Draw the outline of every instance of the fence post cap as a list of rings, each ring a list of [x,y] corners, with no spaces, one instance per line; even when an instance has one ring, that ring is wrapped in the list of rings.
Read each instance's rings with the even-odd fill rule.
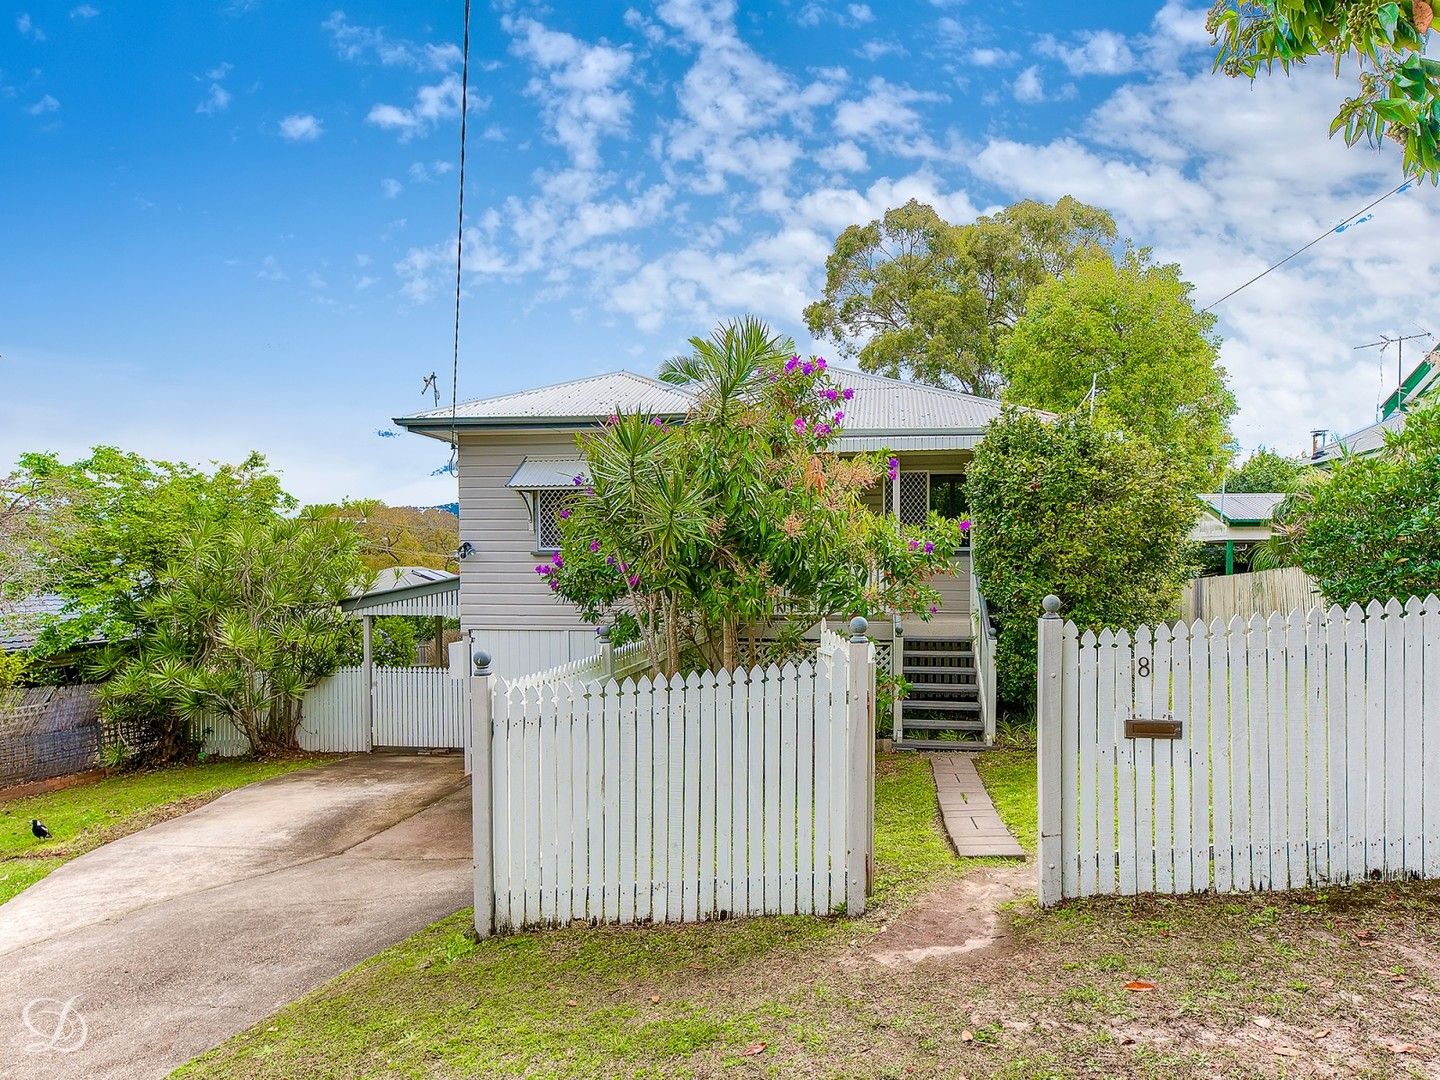
[[[603,624],[597,627],[597,635],[602,643],[608,644],[610,640],[613,627],[610,625]]]
[[[474,674],[478,676],[489,676],[492,657],[486,650],[477,648],[472,652],[472,659],[474,667]]]
[[[1045,596],[1042,602],[1042,606],[1045,618],[1058,618],[1058,613],[1061,607],[1061,602],[1058,596],[1052,594]]]
[[[863,616],[856,616],[850,621],[851,639],[852,642],[862,642],[867,641],[868,622]]]

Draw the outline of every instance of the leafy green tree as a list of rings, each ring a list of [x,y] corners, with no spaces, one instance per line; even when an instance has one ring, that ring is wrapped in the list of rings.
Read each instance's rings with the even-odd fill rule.
[[[1225,491],[1236,493],[1294,493],[1300,488],[1303,476],[1313,468],[1303,458],[1286,456],[1262,447],[1255,451],[1240,464],[1229,467],[1224,475],[1223,486]]]
[[[1217,479],[1226,459],[1227,423],[1236,406],[1218,361],[1218,339],[1213,335],[1214,316],[1194,309],[1190,285],[1181,279],[1178,265],[1153,265],[1145,251],[1129,251],[1118,263],[1103,255],[1083,255],[1070,270],[1038,286],[1002,349],[1001,366],[1008,381],[1007,401],[1056,412],[1086,407],[1098,421],[1143,437],[1189,465],[1194,475],[1189,492]]]
[[[107,659],[105,703],[115,713],[153,718],[172,738],[186,725],[219,715],[231,719],[257,753],[294,747],[304,691],[337,668],[354,630],[337,605],[370,578],[360,558],[361,540],[345,521],[276,518],[225,525],[209,522],[185,534],[143,604],[140,621],[146,628],[132,657],[115,650]]]
[[[968,481],[974,521],[974,567],[983,592],[999,624],[997,677],[1001,697],[1016,712],[1031,713],[1036,691],[1036,622],[1043,598],[1051,592],[1062,598],[1064,616],[1087,628],[1130,626],[1171,618],[1177,611],[1181,586],[1191,573],[1187,535],[1198,514],[1196,502],[1186,491],[1182,467],[1166,449],[1092,422],[1083,410],[1050,421],[1010,407],[990,427],[975,454]]]
[[[804,310],[807,327],[818,337],[836,342],[845,356],[858,358],[861,369],[992,397],[999,392],[998,351],[1036,286],[1068,269],[1082,254],[1102,249],[1116,240],[1115,222],[1106,212],[1066,196],[1053,206],[1027,200],[963,226],[945,222],[932,207],[914,200],[888,211],[878,220],[844,229],[827,261],[823,296]]]
[[[455,553],[459,543],[458,518],[447,510],[432,507],[390,506],[377,499],[362,499],[307,507],[305,512],[313,516],[333,518],[353,522],[363,540],[362,557],[369,568],[377,570],[398,566],[418,566],[453,572],[459,570]]]
[[[1309,488],[1284,514],[1286,540],[1295,562],[1311,576],[1329,601],[1342,604],[1440,593],[1440,407],[1438,403],[1409,414],[1403,430],[1389,435],[1385,450],[1375,455],[1343,457],[1332,466],[1327,477]]]
[[[882,456],[842,459],[823,452],[842,426],[853,391],[830,378],[823,360],[794,356],[792,343],[751,318],[723,325],[708,338],[691,339],[692,352],[663,366],[661,378],[695,388],[698,401],[682,425],[640,415],[614,415],[604,429],[579,440],[590,472],[590,488],[563,513],[561,553],[536,568],[560,598],[576,604],[589,621],[616,620],[622,635],[644,639],[655,669],[671,675],[681,669],[682,650],[693,647],[711,666],[738,667],[747,640],[749,663],[757,662],[758,639],[775,620],[788,619],[808,626],[827,614],[933,610],[939,595],[924,583],[962,543],[959,524],[934,517],[925,527],[906,527],[864,508],[862,494],[879,482],[887,466]]]
[[[1217,43],[1215,67],[1230,76],[1254,79],[1262,69],[1269,74],[1277,64],[1287,75],[1292,67],[1320,57],[1332,58],[1337,76],[1348,63],[1358,68],[1358,91],[1344,100],[1330,127],[1331,136],[1341,130],[1348,146],[1365,137],[1373,146],[1386,136],[1403,146],[1405,173],[1436,178],[1440,173],[1440,62],[1424,55],[1434,16],[1432,0],[1219,0],[1211,8],[1207,24]]]
[[[235,465],[219,465],[211,473],[183,464],[149,459],[102,445],[81,460],[65,465],[55,454],[23,454],[16,480],[30,492],[38,513],[44,515],[49,527],[31,536],[28,554],[36,562],[30,585],[65,597],[71,618],[46,626],[36,647],[36,655],[47,656],[99,635],[121,642],[141,630],[140,611],[172,559],[187,546],[195,531],[211,525],[221,529],[269,520],[278,512],[294,509],[295,503],[258,453]]]

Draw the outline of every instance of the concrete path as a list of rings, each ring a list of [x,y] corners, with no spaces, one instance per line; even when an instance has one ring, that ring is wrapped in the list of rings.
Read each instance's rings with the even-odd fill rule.
[[[965,752],[929,753],[944,823],[958,854],[965,856],[999,856],[1024,858],[1026,853],[1002,821],[982,783],[969,753]]]
[[[469,793],[460,758],[366,755],[271,779],[227,794],[194,812],[116,841],[68,863],[0,908],[0,1076],[40,1080],[53,1077],[136,1078],[161,1076],[359,961],[471,902]]]

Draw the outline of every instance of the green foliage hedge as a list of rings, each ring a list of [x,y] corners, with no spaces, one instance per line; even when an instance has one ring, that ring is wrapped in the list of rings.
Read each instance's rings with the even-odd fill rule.
[[[1036,622],[1044,595],[1054,592],[1063,601],[1062,613],[1083,627],[1128,626],[1168,619],[1176,613],[1181,585],[1191,573],[1189,533],[1198,512],[1188,469],[1165,451],[1141,439],[1098,427],[1081,412],[1050,421],[1012,407],[990,426],[969,472],[975,570],[993,614],[999,619],[998,680],[1000,696],[1012,711],[1032,711],[1035,696]]]

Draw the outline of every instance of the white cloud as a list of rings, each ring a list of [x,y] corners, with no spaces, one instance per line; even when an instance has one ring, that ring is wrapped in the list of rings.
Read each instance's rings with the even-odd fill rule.
[[[228,62],[222,62],[205,73],[204,79],[210,83],[206,96],[196,107],[196,113],[207,115],[218,113],[227,109],[232,99],[232,93],[222,84],[234,67]]]
[[[60,111],[60,103],[53,95],[46,94],[33,104],[27,107],[26,112],[33,116],[40,116]]]
[[[46,40],[46,34],[33,21],[29,13],[21,13],[16,16],[15,25],[17,30],[21,36],[35,42],[41,42]]]
[[[374,105],[366,116],[367,122],[386,130],[394,131],[403,142],[428,133],[439,121],[458,116],[461,97],[461,81],[459,76],[451,74],[436,84],[422,86],[417,92],[414,104],[407,108],[383,103]],[[472,106],[476,104],[472,96]]]
[[[882,40],[874,39],[864,43],[855,53],[867,60],[874,61],[890,55],[902,56],[907,54],[907,50],[900,44],[893,40]]]
[[[607,136],[623,134],[627,131],[633,104],[628,92],[621,88],[628,77],[634,58],[628,47],[585,43],[572,35],[549,29],[533,18],[506,18],[501,25],[513,37],[511,52],[530,63],[537,73],[528,83],[526,93],[539,102],[547,124],[549,138],[566,149],[576,167],[589,170],[598,166],[600,141]]]
[[[1067,193],[1112,211],[1124,233],[1155,249],[1158,259],[1180,263],[1200,306],[1216,300],[1394,186],[1400,162],[1389,147],[1379,154],[1324,137],[1337,100],[1332,73],[1316,69],[1258,81],[1252,85],[1209,74],[1170,71],[1155,80],[1123,86],[1095,109],[1073,137],[1038,144],[992,139],[971,159],[975,173],[1011,196],[1053,200]],[[1327,237],[1295,260],[1219,305],[1222,357],[1242,408],[1234,428],[1242,446],[1272,445],[1291,453],[1303,449],[1311,426],[1350,430],[1369,421],[1382,384],[1374,359],[1351,350],[1381,332],[1412,331],[1431,306],[1429,282],[1440,276],[1440,244],[1415,242],[1435,235],[1436,190],[1417,186],[1384,202],[1367,223]],[[1393,355],[1383,381],[1386,391],[1394,381]]]
[[[866,4],[852,4],[847,5],[847,12],[851,21],[856,24],[868,23],[874,20],[875,16],[871,8]]]
[[[403,191],[403,186],[399,181],[392,178],[386,178],[381,180],[381,187],[385,198],[394,199]]]
[[[1028,104],[1039,103],[1045,99],[1045,90],[1038,66],[1032,65],[1020,72],[1012,84],[1012,93],[1016,100]]]
[[[196,107],[195,111],[199,114],[212,114],[223,111],[229,106],[232,96],[224,86],[217,82],[211,84],[207,95]]]
[[[1051,35],[1044,35],[1037,41],[1036,50],[1040,55],[1058,59],[1071,74],[1076,76],[1095,75],[1113,76],[1129,73],[1137,67],[1137,59],[1124,35],[1109,30],[1081,32],[1074,41],[1062,43]]]
[[[293,142],[308,142],[317,140],[323,133],[323,123],[313,115],[296,113],[284,118],[279,123],[280,134],[287,140]]]
[[[75,19],[88,20],[97,17],[100,13],[99,9],[89,3],[85,3],[72,8],[69,14],[70,18]]]
[[[288,280],[288,276],[279,265],[277,259],[272,255],[267,255],[262,261],[261,267],[257,274],[258,279],[277,282]]]
[[[990,47],[979,47],[969,51],[966,58],[970,64],[980,67],[1000,67],[1012,65],[1019,57],[1018,53],[1008,50]]]
[[[939,152],[924,131],[921,114],[914,105],[942,101],[945,97],[938,93],[895,85],[880,77],[874,77],[866,83],[866,95],[862,98],[842,101],[835,110],[834,128],[844,138],[865,140],[879,145],[887,151],[905,156],[933,156]]]
[[[367,290],[379,282],[379,278],[369,275],[361,275],[355,282],[354,289],[358,292],[362,292]]]
[[[437,160],[429,163],[418,161],[412,163],[408,168],[407,172],[410,179],[417,183],[429,183],[454,170],[454,164],[447,160]]]
[[[462,58],[460,48],[453,43],[419,44],[403,39],[390,38],[383,28],[360,26],[349,22],[343,10],[336,10],[322,23],[322,27],[330,32],[333,45],[341,58],[354,62],[374,61],[386,66],[410,68],[419,71],[447,71],[459,66]]]

